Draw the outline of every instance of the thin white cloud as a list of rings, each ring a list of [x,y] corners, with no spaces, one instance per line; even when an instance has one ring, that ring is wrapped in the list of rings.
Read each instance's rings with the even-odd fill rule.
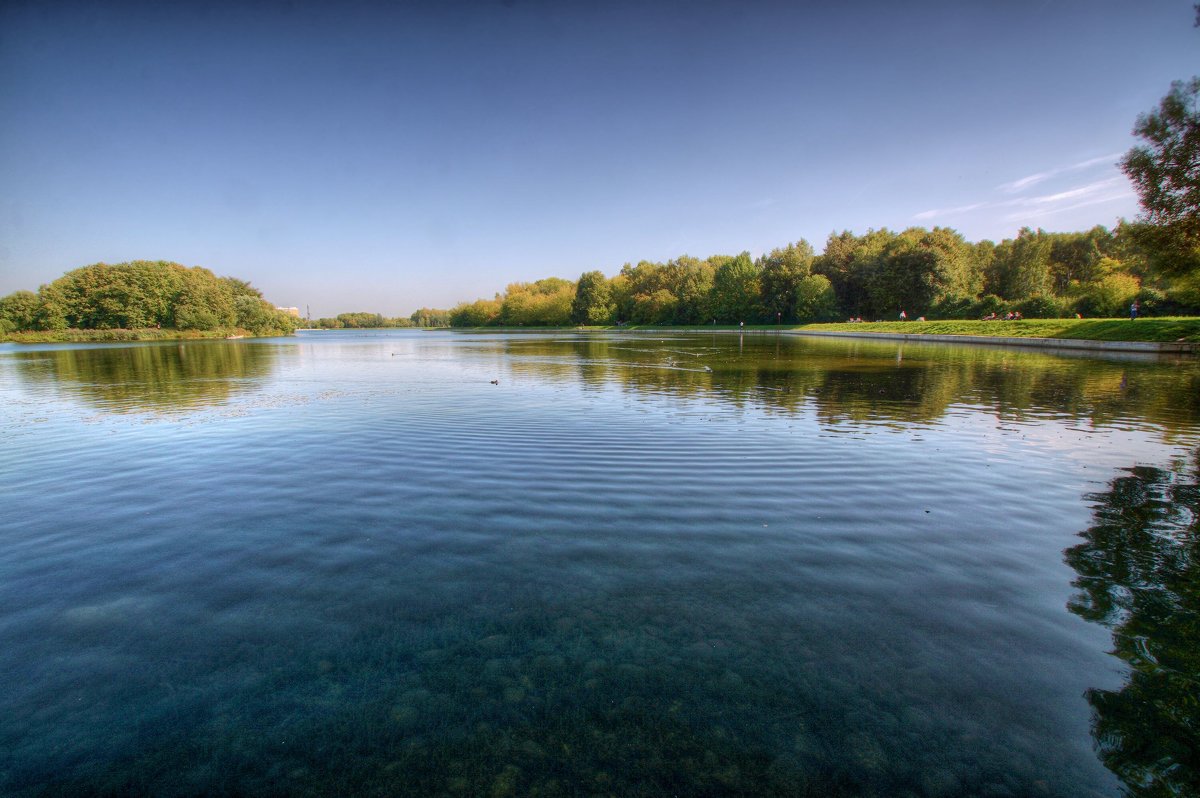
[[[1115,177],[1053,194],[1023,198],[1018,202],[1022,204],[1041,205],[1089,196],[1104,191],[1121,182],[1123,178]]]
[[[1113,191],[1097,197],[1093,197],[1080,202],[1064,205],[1033,207],[1028,207],[1023,210],[1005,217],[1005,221],[1028,221],[1051,216],[1064,212],[1090,206],[1104,204],[1120,200],[1126,200],[1135,196],[1134,192],[1127,190]]]
[[[1097,157],[1061,167],[1057,167],[1046,171],[1035,173],[1011,182],[1000,185],[998,189],[1007,193],[1015,193],[1060,174],[1082,170],[1102,164],[1112,164],[1124,153],[1114,153]]]
[[[1023,197],[1000,201],[975,203],[952,208],[927,210],[914,215],[913,219],[926,220],[988,208],[1017,208],[1022,209],[1003,217],[1008,221],[1037,218],[1091,205],[1103,203],[1135,196],[1127,186],[1121,186],[1123,178],[1111,178],[1051,194]]]
[[[1117,159],[1123,157],[1124,152],[1118,152],[1083,161],[1068,168],[1068,170],[1073,170],[1082,169],[1101,164],[1110,164],[1115,165]]]
[[[1109,178],[1047,194],[1021,196],[1005,199],[982,201],[954,207],[924,210],[913,215],[912,219],[923,221],[957,215],[988,208],[1025,208],[1029,210],[1011,214],[1006,219],[1030,218],[1131,196],[1123,176],[1118,175]],[[1076,163],[1034,174],[997,187],[1001,191],[1007,194],[1017,193],[1057,176],[1074,172],[1078,172],[1102,165],[1113,165],[1123,153],[1114,153],[1080,161]]]
[[[942,216],[958,214],[967,212],[988,206],[989,203],[973,203],[973,204],[943,209],[932,209],[915,214],[913,219],[926,220]]]
[[[1034,174],[1000,186],[997,188],[1008,193],[1014,193],[1028,187],[1044,181],[1054,175],[1056,171],[1048,171]]]

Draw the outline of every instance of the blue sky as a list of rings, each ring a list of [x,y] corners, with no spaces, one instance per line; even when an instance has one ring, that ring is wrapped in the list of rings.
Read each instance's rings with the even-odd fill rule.
[[[0,295],[41,284],[88,263],[164,258],[248,279],[279,305],[311,306],[313,317],[358,309],[403,316],[420,306],[444,307],[502,291],[507,283],[600,270],[613,275],[624,262],[764,250],[804,237],[820,249],[833,230],[946,225],[973,239],[1012,237],[1022,225],[1072,231],[1137,215],[1137,202],[1115,162],[1134,142],[1130,131],[1138,114],[1152,109],[1174,81],[1200,72],[1200,31],[1193,28],[1192,0],[866,3],[547,2],[407,3],[28,3],[0,2]]]

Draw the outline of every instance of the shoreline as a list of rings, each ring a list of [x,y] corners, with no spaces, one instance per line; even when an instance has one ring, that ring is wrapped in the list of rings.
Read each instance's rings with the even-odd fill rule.
[[[1200,354],[1200,342],[1189,341],[1101,340],[1095,339],[1008,335],[982,335],[966,333],[900,332],[889,330],[838,330],[806,329],[802,326],[751,325],[744,328],[726,325],[687,326],[629,325],[622,327],[605,326],[440,328],[354,328],[388,331],[401,329],[466,333],[536,334],[574,332],[729,334],[779,335],[920,343],[946,343],[1082,351],[1100,351],[1154,354]],[[59,333],[11,333],[0,337],[0,343],[23,345],[65,343],[123,343],[210,340],[243,340],[261,337],[244,330],[199,331],[114,329],[110,330],[72,330]],[[340,332],[318,328],[299,328],[295,332]]]
[[[274,337],[287,334],[281,332],[263,336],[241,328],[230,328],[210,331],[151,328],[114,328],[94,330],[71,329],[62,331],[20,331],[0,335],[0,344],[26,345],[76,343],[144,343],[212,340],[239,340],[263,337]]]
[[[786,334],[801,336],[879,340],[889,340],[918,343],[959,343],[1000,346],[1052,349],[1128,352],[1159,354],[1196,354],[1200,349],[1200,344],[1189,342],[1107,341],[1083,339],[1007,336],[995,336],[916,333],[786,330]]]

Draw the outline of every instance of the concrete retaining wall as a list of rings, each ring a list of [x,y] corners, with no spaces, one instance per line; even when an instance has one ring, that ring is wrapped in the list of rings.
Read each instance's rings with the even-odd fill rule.
[[[964,344],[983,344],[1016,347],[1031,347],[1055,349],[1130,352],[1157,354],[1193,354],[1200,351],[1200,345],[1187,342],[1166,342],[1104,341],[1027,337],[892,333],[880,332],[840,332],[790,331],[786,334],[820,337],[831,337],[902,341],[916,343],[941,342]]]

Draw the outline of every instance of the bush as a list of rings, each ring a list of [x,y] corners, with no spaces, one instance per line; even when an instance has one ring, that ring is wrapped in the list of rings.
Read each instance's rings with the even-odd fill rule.
[[[994,313],[1001,314],[1005,311],[1005,302],[1000,297],[993,294],[987,294],[980,298],[972,307],[970,316],[980,318]]]
[[[1073,303],[1050,295],[1037,295],[1018,303],[1015,308],[1025,318],[1066,318],[1074,313],[1070,308]]]
[[[967,319],[972,317],[975,301],[972,297],[961,295],[947,295],[939,300],[930,308],[929,317],[936,319]]]
[[[215,329],[220,325],[217,315],[210,310],[203,307],[189,306],[176,308],[175,315],[175,325],[177,329],[188,329],[208,331]]]
[[[1139,291],[1139,284],[1136,278],[1126,274],[1110,274],[1099,281],[1088,286],[1080,297],[1078,305],[1079,312],[1088,317],[1108,318],[1123,316]]]
[[[1173,281],[1168,291],[1168,297],[1173,306],[1172,312],[1184,315],[1191,313],[1200,313],[1200,272],[1198,272]]]
[[[1138,293],[1135,298],[1139,305],[1139,315],[1150,316],[1167,315],[1174,311],[1164,292],[1158,289],[1150,287],[1143,287]]]

